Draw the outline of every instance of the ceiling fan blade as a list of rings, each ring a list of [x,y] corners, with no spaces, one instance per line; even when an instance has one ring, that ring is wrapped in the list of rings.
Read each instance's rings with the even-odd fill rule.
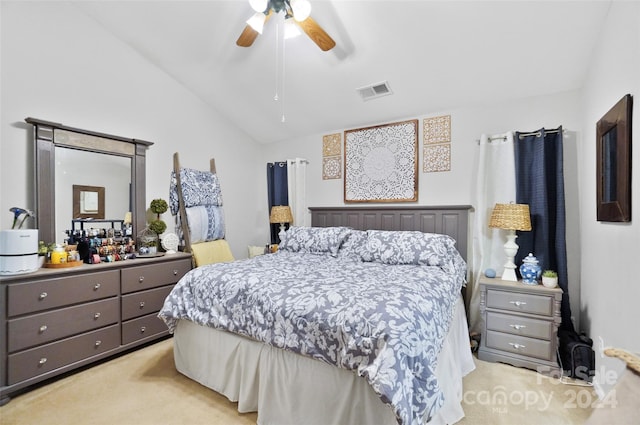
[[[297,22],[298,24],[314,43],[317,44],[320,49],[324,51],[327,51],[333,48],[336,44],[334,40],[310,17],[301,22]]]
[[[253,29],[250,25],[246,25],[244,29],[239,37],[236,42],[237,45],[243,47],[250,47],[253,43],[259,34],[258,32]]]
[[[246,25],[236,42],[237,45],[243,47],[250,47],[256,39],[259,34],[256,30],[253,29],[250,25]],[[270,11],[265,18],[265,25],[267,21],[268,21],[272,14],[272,11]]]

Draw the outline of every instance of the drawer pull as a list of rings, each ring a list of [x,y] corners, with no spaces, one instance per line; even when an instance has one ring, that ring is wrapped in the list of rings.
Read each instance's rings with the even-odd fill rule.
[[[96,283],[94,286],[94,290],[98,291],[96,290],[100,289],[101,285],[100,283]]]
[[[47,292],[43,292],[39,295],[39,299],[41,300],[45,299],[48,295]]]
[[[100,318],[101,317],[101,313],[100,312],[96,312],[94,315],[94,319],[96,320]]]
[[[526,325],[510,324],[509,326],[515,329],[516,330],[520,330],[526,328]]]
[[[47,362],[47,358],[41,358],[39,361],[39,365],[43,365]]]
[[[102,343],[101,340],[96,340],[95,345],[95,347],[99,347],[101,344]]]
[[[526,348],[526,346],[521,344],[515,343],[510,342],[509,345],[513,347],[515,349],[522,349]]]
[[[47,325],[42,325],[41,327],[40,325],[39,331],[40,333],[44,333],[48,328]]]
[[[522,301],[510,301],[511,304],[513,304],[518,307],[528,304],[526,302]]]
[[[173,275],[176,276],[177,276],[178,272],[178,270],[174,269],[173,271]]]
[[[146,327],[144,326],[143,325],[140,329],[141,333],[144,333],[146,331]]]
[[[140,276],[139,279],[139,283],[143,283],[144,281],[144,276]]]
[[[144,308],[145,304],[144,300],[143,302],[142,300],[139,304],[139,305],[141,309]]]

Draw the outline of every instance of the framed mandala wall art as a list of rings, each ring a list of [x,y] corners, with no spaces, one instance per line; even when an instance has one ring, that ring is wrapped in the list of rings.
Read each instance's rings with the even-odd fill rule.
[[[413,202],[418,200],[418,120],[409,120],[389,124],[345,131],[344,138],[344,203],[367,202]]]
[[[451,115],[425,118],[423,122],[423,172],[438,172],[451,170]]]
[[[342,160],[341,156],[331,156],[327,157],[323,157],[323,180],[336,179],[340,179],[342,170]]]
[[[327,135],[323,136],[323,180],[336,179],[340,179],[342,176],[342,157],[341,153],[342,141],[342,136],[340,132],[335,134]]]

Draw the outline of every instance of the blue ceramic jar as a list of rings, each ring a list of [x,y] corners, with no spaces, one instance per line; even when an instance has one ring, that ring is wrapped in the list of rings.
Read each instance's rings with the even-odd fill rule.
[[[541,268],[538,264],[538,261],[536,257],[535,258],[531,252],[529,255],[523,259],[523,262],[519,269],[520,273],[522,277],[522,282],[526,284],[533,285],[537,285],[539,279],[541,275]]]

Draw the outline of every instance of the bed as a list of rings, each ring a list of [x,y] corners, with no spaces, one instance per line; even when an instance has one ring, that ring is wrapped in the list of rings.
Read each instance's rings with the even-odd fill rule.
[[[278,253],[238,261],[199,267],[186,274],[169,295],[159,315],[174,334],[174,354],[176,366],[181,373],[237,402],[239,412],[258,411],[258,424],[398,424],[453,423],[462,418],[462,378],[475,367],[470,353],[466,316],[460,292],[466,277],[467,226],[470,206],[438,208],[312,208],[312,227],[291,227],[283,237]]]

